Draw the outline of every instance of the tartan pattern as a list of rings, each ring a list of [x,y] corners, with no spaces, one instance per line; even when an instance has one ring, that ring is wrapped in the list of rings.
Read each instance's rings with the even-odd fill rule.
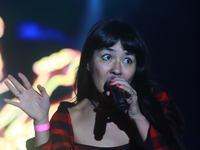
[[[72,126],[70,115],[67,108],[68,106],[69,105],[65,102],[61,102],[61,103],[57,111],[53,116],[50,123],[50,137],[51,137],[48,143],[41,148],[41,150],[87,150],[85,149],[90,150],[90,149],[95,150],[101,150],[104,148],[95,148],[97,147],[78,145],[74,144],[74,140]],[[153,146],[152,150],[168,150],[168,148],[166,144],[166,142],[162,137],[160,133],[152,126],[150,126],[148,138],[149,138],[151,139],[151,145],[149,145],[149,148]],[[172,107],[169,105],[175,105],[171,101],[166,92],[161,91],[161,92],[155,94],[156,99],[160,102],[161,106],[165,112],[172,113],[168,108]],[[124,150],[128,148],[128,145],[124,146],[118,147],[117,148],[113,148],[113,150]],[[147,144],[145,142],[141,144]],[[150,140],[148,139],[145,141]]]
[[[43,146],[41,150],[57,150],[62,149],[69,150],[73,149],[74,141],[72,126],[71,119],[70,120],[70,115],[66,106],[65,103],[61,103],[57,111],[53,116],[50,122],[50,136],[51,138],[49,142],[44,146]]]
[[[150,128],[150,134],[152,142],[153,148],[155,150],[168,150],[168,148],[165,141],[162,137],[160,133],[152,126]]]

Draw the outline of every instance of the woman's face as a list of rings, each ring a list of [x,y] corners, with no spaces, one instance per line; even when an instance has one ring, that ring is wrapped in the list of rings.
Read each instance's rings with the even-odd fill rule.
[[[120,41],[119,40],[116,44],[111,47],[98,50],[95,50],[92,58],[89,64],[89,66],[87,66],[87,69],[91,72],[93,81],[95,86],[98,91],[98,92],[103,93],[104,91],[104,86],[109,77],[114,76],[112,75],[117,75],[124,79],[128,79],[130,83],[132,81],[136,68],[136,60],[135,55],[123,49]]]

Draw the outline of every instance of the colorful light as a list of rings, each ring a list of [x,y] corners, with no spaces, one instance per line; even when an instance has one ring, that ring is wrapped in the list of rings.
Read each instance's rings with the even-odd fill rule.
[[[37,90],[36,85],[40,84],[45,87],[46,90],[50,97],[55,89],[59,86],[73,87],[76,69],[78,66],[80,58],[80,52],[76,50],[65,48],[67,49],[63,49],[56,53],[54,53],[49,56],[42,58],[33,64],[33,70],[36,75],[37,76],[32,85],[35,90]],[[34,136],[33,122],[23,111],[18,108],[8,104],[7,104],[1,109],[0,116],[0,131],[4,137],[0,137],[0,144],[0,149],[13,150],[25,150],[25,144],[26,140]],[[56,101],[53,103],[51,103],[49,114],[50,119],[56,110],[60,101]],[[69,97],[63,100],[69,101],[75,96],[74,93],[68,93]],[[12,99],[15,100],[15,98]]]
[[[2,37],[4,33],[5,25],[3,20],[0,16],[0,39]]]

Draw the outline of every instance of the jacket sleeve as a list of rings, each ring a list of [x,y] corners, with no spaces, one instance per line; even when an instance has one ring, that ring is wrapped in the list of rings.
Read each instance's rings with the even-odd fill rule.
[[[159,102],[164,112],[164,114],[168,121],[173,132],[181,134],[184,133],[185,129],[183,116],[182,115],[178,108],[171,98],[167,92],[162,90],[158,88],[154,88],[154,93],[155,97]]]
[[[182,139],[181,134],[184,133],[185,129],[183,117],[178,108],[173,101],[167,92],[161,88],[157,87],[154,87],[153,91],[153,95],[154,95],[157,101],[159,101],[160,105],[163,110],[164,114],[168,121],[171,129],[173,132],[177,140],[182,147],[182,149],[185,149],[182,143]],[[168,150],[167,144],[165,140],[162,136],[154,127],[155,126],[150,125],[148,133],[147,138],[144,142],[139,139],[140,143],[144,149],[147,149],[147,147],[153,147],[154,150]]]

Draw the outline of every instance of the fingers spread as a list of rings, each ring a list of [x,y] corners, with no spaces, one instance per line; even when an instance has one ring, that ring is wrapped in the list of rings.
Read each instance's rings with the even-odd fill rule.
[[[8,78],[12,83],[15,87],[16,89],[17,90],[21,93],[23,93],[25,90],[22,86],[12,75],[8,75]],[[15,96],[16,96],[16,95],[15,94]]]
[[[5,81],[6,86],[8,87],[13,94],[17,97],[19,95],[20,95],[19,91],[14,88],[12,84],[11,86],[11,83],[7,81]]]
[[[32,88],[31,84],[30,83],[26,77],[21,73],[18,73],[18,75],[22,81],[25,88],[28,89]]]

